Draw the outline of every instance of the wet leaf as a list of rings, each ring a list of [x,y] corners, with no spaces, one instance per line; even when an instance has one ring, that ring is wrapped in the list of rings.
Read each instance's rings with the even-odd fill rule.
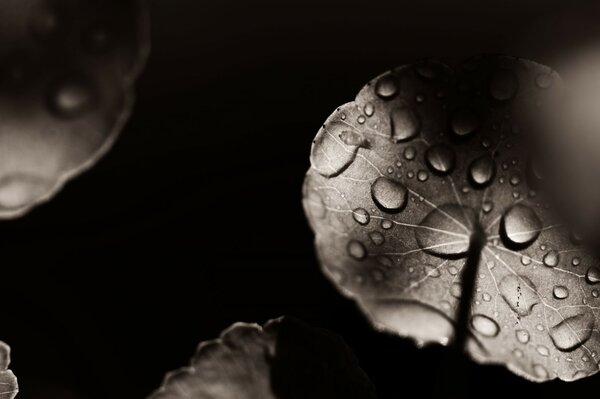
[[[13,399],[17,394],[19,390],[18,386],[17,379],[11,370],[7,369],[10,363],[10,347],[6,344],[0,340],[0,397],[4,399]]]
[[[599,307],[600,274],[598,260],[585,250],[551,204],[540,180],[536,148],[544,132],[540,130],[564,89],[560,77],[547,67],[521,59],[489,56],[473,58],[454,69],[431,60],[400,67],[369,82],[352,102],[337,108],[318,132],[311,153],[319,153],[322,141],[327,139],[327,156],[308,170],[303,190],[303,203],[310,224],[315,233],[316,248],[323,271],[343,294],[355,300],[376,328],[414,339],[420,345],[430,343],[451,344],[459,332],[468,329],[465,349],[477,362],[503,364],[516,374],[537,382],[552,379],[574,380],[597,372],[600,358]],[[476,251],[480,256],[471,291],[465,284],[465,263]],[[342,133],[363,137],[360,146],[351,149],[342,142]],[[465,303],[469,312],[464,325],[458,325],[458,316]],[[481,251],[473,244],[485,234]],[[344,164],[326,161],[345,158]]]
[[[133,84],[145,61],[148,51],[148,19],[141,0],[81,0],[3,0],[0,5],[0,112],[0,218],[16,217],[26,212],[35,205],[52,197],[67,181],[90,167],[111,147],[131,112],[133,101]]]
[[[339,336],[325,330],[312,328],[292,318],[284,317],[267,322],[264,327],[254,324],[236,323],[223,332],[219,339],[203,342],[199,346],[189,366],[167,374],[161,388],[151,395],[150,399],[290,399],[320,398],[325,399],[340,397],[362,399],[375,398],[374,388],[360,368],[350,350]]]

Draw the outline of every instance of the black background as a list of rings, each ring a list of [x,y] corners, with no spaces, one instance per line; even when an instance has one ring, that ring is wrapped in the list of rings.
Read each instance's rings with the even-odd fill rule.
[[[92,170],[71,183],[54,200],[18,220],[1,223],[3,304],[2,338],[13,348],[13,369],[19,377],[22,399],[143,398],[159,385],[164,372],[185,365],[199,341],[213,338],[234,321],[260,322],[286,314],[342,334],[377,387],[381,398],[400,398],[417,389],[427,398],[444,372],[442,348],[416,349],[411,342],[374,332],[351,301],[342,298],[320,272],[312,249],[312,236],[302,213],[300,194],[312,138],[326,117],[339,105],[352,100],[364,83],[385,70],[427,56],[454,63],[474,54],[518,51],[519,55],[536,60],[539,48],[528,43],[530,54],[520,46],[538,17],[560,15],[559,1],[399,1],[389,3],[345,1],[246,1],[156,0],[151,2],[153,52],[138,86],[138,99],[134,114],[113,150]],[[486,367],[468,363],[464,398],[497,395],[554,397],[577,396],[600,385],[600,375],[574,383],[532,384],[499,367]]]

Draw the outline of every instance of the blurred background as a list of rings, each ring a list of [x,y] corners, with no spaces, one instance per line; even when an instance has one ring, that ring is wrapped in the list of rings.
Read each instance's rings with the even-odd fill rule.
[[[535,0],[377,1],[258,0],[254,1],[151,0],[152,54],[138,84],[136,109],[113,150],[93,169],[70,183],[56,198],[20,219],[0,224],[5,310],[1,338],[13,347],[13,369],[19,378],[22,399],[50,399],[143,398],[160,385],[164,372],[186,365],[198,342],[217,337],[220,331],[235,321],[260,322],[286,313],[343,335],[374,382],[381,398],[397,398],[415,387],[427,387],[438,382],[445,351],[439,348],[416,349],[411,342],[374,332],[352,302],[339,295],[319,271],[300,201],[301,185],[307,167],[310,144],[319,126],[337,106],[350,101],[367,80],[393,67],[429,56],[452,64],[478,53],[510,53],[554,66],[569,58],[575,49],[592,46],[600,37],[597,6],[590,1]],[[499,367],[485,367],[469,363],[464,398],[489,394],[546,397],[578,396],[600,384],[600,375],[573,383],[532,384]]]

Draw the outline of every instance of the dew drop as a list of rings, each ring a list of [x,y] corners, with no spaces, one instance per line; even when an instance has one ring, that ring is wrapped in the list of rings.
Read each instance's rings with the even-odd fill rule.
[[[417,94],[415,98],[416,102],[419,103],[423,103],[425,100],[425,96],[422,94]]]
[[[484,155],[480,157],[473,160],[469,166],[469,178],[472,184],[478,187],[484,187],[490,184],[494,178],[496,171],[496,164],[490,155]]]
[[[548,357],[550,353],[549,349],[546,346],[540,345],[536,347],[537,353],[544,357]]]
[[[58,80],[50,89],[48,97],[48,105],[51,111],[56,115],[63,118],[73,118],[81,116],[91,110],[96,99],[95,93],[90,82],[81,77],[72,77]]]
[[[514,349],[513,351],[513,355],[518,358],[522,358],[524,356],[523,352],[519,349]]]
[[[517,341],[522,344],[526,344],[528,343],[530,339],[530,335],[528,331],[523,329],[520,329],[515,332],[515,333]]]
[[[385,219],[381,221],[381,226],[384,230],[388,230],[392,228],[393,227],[393,223],[391,220]]]
[[[501,296],[508,305],[510,309],[522,317],[530,314],[533,308],[539,301],[535,286],[532,281],[525,276],[521,276],[510,274],[501,279],[498,285],[498,289]]]
[[[553,295],[555,298],[560,300],[568,298],[569,294],[569,291],[567,287],[560,285],[558,285],[553,288]]]
[[[410,179],[414,178],[414,173],[413,171],[409,171],[408,173],[407,171],[407,177]]]
[[[551,250],[544,255],[543,260],[543,264],[548,267],[555,267],[559,264],[560,256],[558,252],[554,250]]]
[[[442,257],[451,256],[461,256],[467,253],[469,241],[463,229],[467,226],[472,226],[475,222],[476,216],[472,208],[450,203],[441,205],[429,212],[419,225],[423,228],[414,229],[415,237],[420,248],[424,251],[431,254]]]
[[[424,170],[419,170],[417,173],[417,177],[418,181],[423,182],[427,181],[429,177],[428,173]]]
[[[536,327],[537,330],[541,332],[542,331],[544,331],[544,326],[541,324],[537,324]]]
[[[416,150],[414,147],[410,146],[409,146],[404,149],[403,155],[406,160],[413,160],[416,156]]]
[[[594,318],[592,314],[588,313],[583,313],[565,319],[550,329],[549,334],[555,346],[562,351],[571,351],[575,349],[586,342],[591,336],[594,323]]]
[[[339,136],[343,143],[349,146],[361,146],[364,142],[364,138],[359,132],[345,130],[341,132]]]
[[[460,298],[462,294],[462,285],[459,283],[453,283],[451,287],[450,288],[450,293],[453,297],[458,298]]]
[[[545,367],[539,364],[534,364],[533,366],[533,370],[536,376],[537,377],[541,379],[547,379],[549,375],[547,369],[546,371]]]
[[[493,202],[489,201],[484,201],[482,204],[482,209],[485,214],[489,213],[493,210],[494,204],[493,206]]]
[[[571,262],[572,266],[576,266],[575,267],[579,265],[580,263],[580,258],[578,257],[574,257]]]
[[[364,110],[363,108],[365,114],[370,117],[374,114],[374,107],[372,103],[367,103],[366,105],[365,103]]]
[[[586,281],[590,284],[596,284],[600,283],[600,270],[596,267],[593,266],[589,268],[588,269],[586,273]]]
[[[368,212],[364,209],[362,208],[358,208],[353,211],[353,217],[356,222],[362,225],[366,225],[368,224],[370,220],[370,216]]]
[[[365,116],[361,115],[359,117],[358,115],[357,122],[360,124],[364,124],[366,120]]]
[[[492,298],[490,294],[488,293],[483,293],[482,298],[485,302],[490,302]]]
[[[592,293],[592,297],[597,298],[600,296],[600,292],[596,289],[594,289],[593,291],[592,289],[591,295]]]
[[[553,78],[551,74],[544,72],[545,73],[541,73],[536,77],[535,81],[538,88],[545,89],[549,88],[552,84],[553,82]]]
[[[395,78],[389,74],[380,78],[377,82],[375,86],[375,91],[378,96],[385,99],[389,99],[396,95],[398,89]]]
[[[482,335],[486,337],[494,337],[498,335],[500,329],[498,325],[494,320],[487,316],[479,314],[475,314],[471,319],[471,325],[475,331]]]
[[[384,235],[377,231],[376,231],[369,233],[369,238],[370,238],[374,245],[378,246],[382,245],[385,241],[385,239]]]
[[[449,146],[445,144],[435,144],[427,149],[425,155],[425,159],[428,166],[434,173],[441,175],[445,175],[451,172],[455,166],[456,158],[454,150]]]
[[[510,245],[522,248],[529,245],[535,241],[539,235],[542,227],[542,222],[536,214],[530,207],[520,204],[516,204],[509,209],[502,217],[501,226],[502,237],[507,240]]]
[[[360,260],[364,259],[367,255],[367,252],[365,246],[360,242],[355,240],[351,240],[348,244],[347,247],[347,251],[349,255],[353,258]]]
[[[460,137],[468,136],[473,133],[479,128],[480,124],[480,119],[478,115],[471,109],[464,108],[457,111],[454,115],[451,122],[451,128],[454,134]]]
[[[531,264],[532,262],[531,258],[528,256],[524,255],[521,257],[521,261],[522,265],[527,266]]]
[[[521,180],[520,176],[515,174],[510,177],[510,184],[514,186],[519,185],[521,181]]]
[[[415,137],[420,132],[420,120],[411,108],[407,105],[403,105],[395,108],[391,111],[390,118],[392,138],[395,142],[400,142],[409,140]]]
[[[371,195],[374,202],[381,210],[390,213],[400,212],[406,205],[408,197],[408,190],[404,185],[400,183],[385,177],[380,177],[371,185]]]
[[[491,76],[489,87],[489,91],[492,98],[498,101],[507,101],[512,99],[516,95],[518,88],[518,79],[513,71],[506,69],[500,69]]]
[[[448,269],[449,274],[453,276],[457,275],[458,274],[458,270],[457,267],[456,267],[452,265]]]

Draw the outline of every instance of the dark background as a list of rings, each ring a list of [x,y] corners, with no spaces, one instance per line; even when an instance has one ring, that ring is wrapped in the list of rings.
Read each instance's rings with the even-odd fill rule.
[[[92,170],[71,183],[54,200],[18,220],[1,223],[4,297],[2,337],[13,349],[13,369],[19,377],[22,399],[142,398],[158,387],[165,372],[186,364],[199,341],[216,338],[221,330],[236,321],[260,322],[286,314],[342,334],[377,387],[381,398],[397,398],[421,388],[426,398],[444,371],[445,350],[436,347],[418,351],[411,342],[374,332],[352,302],[339,295],[320,272],[313,253],[312,236],[306,224],[300,202],[301,183],[307,167],[311,140],[322,122],[339,105],[351,100],[366,81],[388,69],[427,56],[454,63],[474,54],[508,52],[545,62],[549,43],[529,37],[537,19],[562,18],[561,1],[413,1],[377,2],[297,0],[246,1],[156,0],[151,2],[153,52],[138,86],[138,101],[133,115],[113,150]],[[497,395],[554,397],[577,396],[600,386],[600,376],[573,383],[532,384],[499,367],[485,367],[468,363],[464,398]],[[585,28],[577,34],[556,31],[557,37],[574,41],[595,37]],[[569,10],[587,17],[584,2],[570,2]],[[551,56],[567,50],[553,42]]]

